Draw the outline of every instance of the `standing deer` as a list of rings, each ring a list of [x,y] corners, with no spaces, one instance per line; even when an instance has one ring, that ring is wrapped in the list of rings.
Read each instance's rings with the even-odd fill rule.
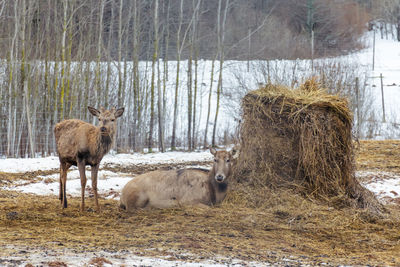
[[[66,188],[67,170],[73,165],[77,166],[79,170],[81,182],[81,211],[84,211],[84,201],[86,182],[85,165],[91,165],[91,174],[92,186],[94,193],[96,208],[99,211],[98,197],[97,192],[97,176],[100,162],[105,154],[109,152],[115,140],[117,124],[115,120],[123,114],[125,108],[106,110],[100,107],[100,111],[90,106],[87,108],[92,115],[98,117],[99,125],[95,126],[89,123],[76,119],[65,120],[57,124],[54,129],[56,144],[60,162],[60,188],[59,195],[63,208],[67,208]]]
[[[196,168],[187,169],[160,171],[155,171],[143,174],[129,181],[122,190],[120,201],[120,207],[131,212],[138,208],[154,207],[157,208],[168,208],[183,205],[213,205],[222,202],[226,195],[227,191],[229,175],[231,175],[232,161],[237,151],[235,147],[230,152],[224,151],[216,151],[214,148],[210,148],[210,152],[214,155],[214,161],[211,171]]]

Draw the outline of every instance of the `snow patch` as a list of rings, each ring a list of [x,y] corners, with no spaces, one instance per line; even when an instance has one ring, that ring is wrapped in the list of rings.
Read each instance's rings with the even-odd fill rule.
[[[394,199],[400,198],[400,175],[394,174],[394,173],[379,171],[381,172],[374,172],[360,171],[356,173],[357,177],[361,179],[367,181],[361,184],[376,195],[378,199],[385,203],[389,203]]]
[[[208,151],[186,152],[181,152],[151,153],[144,154],[140,153],[128,154],[108,154],[101,160],[100,169],[106,165],[125,165],[152,164],[158,164],[179,163],[199,161],[211,161],[213,157],[211,153]],[[24,158],[16,159],[14,158],[0,159],[0,172],[17,173],[52,170],[59,169],[59,158],[54,156],[41,158]]]
[[[16,253],[5,258],[0,258],[0,265],[5,266],[25,266],[30,263],[34,266],[45,266],[52,262],[59,262],[67,264],[69,266],[98,266],[90,262],[93,260],[100,259],[104,259],[102,266],[143,266],[166,267],[179,266],[199,267],[201,266],[208,267],[239,266],[272,266],[268,263],[256,262],[246,262],[239,259],[231,259],[223,257],[217,257],[213,259],[203,260],[190,259],[196,257],[189,255],[176,255],[176,257],[170,256],[159,258],[136,255],[128,250],[117,252],[105,252],[107,251],[78,253],[69,249],[57,250],[33,251],[28,253],[24,248],[21,253],[22,254]],[[182,258],[182,261],[175,259]],[[106,262],[112,262],[110,264]]]

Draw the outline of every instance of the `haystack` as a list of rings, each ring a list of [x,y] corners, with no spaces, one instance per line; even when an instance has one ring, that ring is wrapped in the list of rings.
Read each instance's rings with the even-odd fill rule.
[[[290,189],[310,197],[326,200],[336,205],[366,208],[379,213],[384,209],[371,192],[362,187],[355,177],[355,167],[352,136],[352,114],[348,107],[347,99],[328,94],[313,78],[294,90],[278,85],[269,85],[249,93],[243,98],[243,121],[240,134],[241,152],[237,162],[235,171],[238,182],[257,187],[264,186],[275,189],[283,188]]]

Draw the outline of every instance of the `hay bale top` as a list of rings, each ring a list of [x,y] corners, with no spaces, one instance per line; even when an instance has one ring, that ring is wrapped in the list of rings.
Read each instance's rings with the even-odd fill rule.
[[[314,79],[308,80],[297,89],[292,89],[282,85],[269,84],[257,90],[249,92],[245,97],[245,102],[247,98],[260,98],[269,102],[272,103],[282,102],[282,108],[290,106],[292,107],[290,110],[294,113],[301,111],[311,106],[315,108],[325,109],[329,109],[350,123],[352,122],[352,114],[348,106],[348,100],[337,95],[333,95],[328,93],[326,88],[324,88]],[[298,107],[298,109],[292,109],[294,107]]]

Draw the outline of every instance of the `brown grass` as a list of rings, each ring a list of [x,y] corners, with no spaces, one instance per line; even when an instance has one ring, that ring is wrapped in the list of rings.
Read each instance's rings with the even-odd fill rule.
[[[400,140],[389,140],[377,141],[367,140],[363,140],[358,144],[359,148],[356,154],[357,162],[357,169],[360,169],[368,171],[386,171],[395,173],[400,175]]]
[[[247,260],[275,263],[286,257],[305,264],[351,265],[400,266],[400,207],[391,205],[386,207],[390,213],[379,215],[366,209],[355,209],[345,205],[339,206],[340,199],[305,198],[303,194],[296,194],[294,188],[277,188],[246,186],[234,181],[226,199],[220,206],[206,209],[196,208],[139,210],[130,216],[119,209],[117,201],[101,199],[102,212],[98,213],[93,212],[93,200],[87,200],[88,212],[79,212],[80,198],[69,198],[69,208],[63,211],[56,195],[46,197],[7,191],[0,188],[0,259],[17,253],[21,247],[42,250],[58,248],[61,250],[67,248],[77,252],[130,250],[133,254],[152,256],[169,256],[189,260],[207,258],[219,255]],[[356,146],[356,162],[357,170],[382,170],[400,173],[400,141],[361,141]],[[14,174],[1,173],[0,177],[8,183],[21,179],[30,180],[43,173]]]
[[[275,262],[287,257],[314,264],[325,262],[332,264],[345,264],[400,265],[400,231],[399,212],[393,209],[390,215],[379,217],[365,210],[355,210],[350,208],[336,209],[324,203],[308,200],[289,191],[276,192],[265,188],[246,192],[235,186],[221,206],[207,209],[195,208],[157,210],[140,210],[131,216],[120,210],[116,201],[102,200],[102,213],[79,212],[80,198],[71,198],[69,209],[62,211],[57,196],[43,197],[0,190],[0,230],[2,234],[0,240],[0,257],[12,254],[13,247],[28,246],[41,249],[68,248],[78,251],[92,251],[105,250],[109,251],[130,250],[141,255],[156,256],[191,253],[205,258],[220,255],[248,260]],[[248,200],[248,194],[258,194],[264,203],[256,208]],[[6,216],[12,211],[18,216]],[[88,204],[93,204],[89,199]]]
[[[46,264],[50,267],[67,267],[67,264],[63,262],[57,261],[51,261],[53,262],[49,262]]]

